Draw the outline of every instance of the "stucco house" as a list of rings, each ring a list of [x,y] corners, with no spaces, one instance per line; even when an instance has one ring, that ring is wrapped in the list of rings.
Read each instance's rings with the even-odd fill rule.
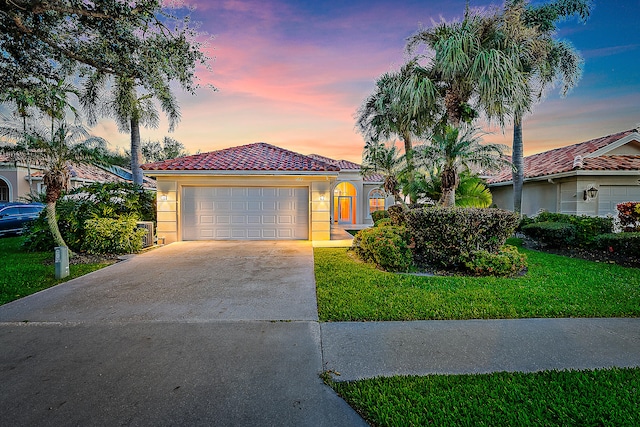
[[[13,162],[8,156],[0,155],[0,202],[14,202],[27,196],[31,193],[42,193],[45,189],[43,182],[43,169],[36,165],[31,165],[30,169],[26,164]],[[100,167],[89,164],[73,164],[69,163],[68,167],[71,178],[71,189],[97,182],[125,182],[131,180],[131,172],[119,167]],[[146,178],[143,184],[145,188],[155,189],[155,183],[152,179]],[[29,168],[32,172],[29,178]]]
[[[616,215],[616,204],[627,201],[640,201],[640,134],[637,128],[529,156],[524,158],[524,179],[522,205],[522,213],[531,216],[542,210],[561,213],[596,216]],[[500,208],[513,209],[513,194],[511,169],[507,168],[488,179],[488,184],[493,196],[493,202]]]
[[[265,143],[255,143],[144,165],[145,174],[157,180],[158,202],[157,234],[168,243],[185,240],[243,240],[277,239],[330,240],[331,225],[337,223],[347,227],[359,228],[371,223],[370,211],[384,208],[392,201],[380,190],[381,176],[363,178],[358,164],[342,160],[335,160],[317,155],[304,155]]]

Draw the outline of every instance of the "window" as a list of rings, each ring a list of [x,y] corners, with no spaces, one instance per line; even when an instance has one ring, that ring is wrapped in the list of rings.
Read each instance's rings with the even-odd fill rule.
[[[378,189],[370,191],[369,198],[369,214],[373,213],[372,212],[385,209],[385,201],[386,197],[382,191]]]

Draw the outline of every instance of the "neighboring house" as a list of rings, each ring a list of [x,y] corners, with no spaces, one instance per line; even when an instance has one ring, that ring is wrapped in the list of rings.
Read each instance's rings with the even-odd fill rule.
[[[522,213],[531,216],[542,210],[561,213],[596,216],[616,215],[616,204],[627,201],[640,201],[640,134],[637,128],[573,145],[552,150],[526,157],[524,161],[524,179],[522,205]],[[499,208],[513,209],[513,194],[511,169],[507,168],[487,180],[495,203]]]
[[[0,154],[0,202],[12,202],[22,199],[32,193],[36,194],[44,192],[43,178],[44,172],[41,167],[31,164],[31,179],[29,179],[29,169],[26,164],[13,162],[6,156]],[[71,177],[71,187],[75,188],[97,182],[123,182],[130,181],[125,175],[131,173],[122,168],[100,167],[88,164],[68,164]],[[145,178],[144,187],[155,190],[155,182],[151,179]]]
[[[156,177],[158,192],[158,210],[157,233],[167,243],[184,240],[253,239],[277,239],[330,240],[331,223],[348,223],[353,227],[370,223],[369,209],[385,209],[384,195],[375,191],[381,182],[365,181],[359,173],[359,165],[345,161],[339,161],[316,155],[307,156],[264,143],[255,143],[236,147],[143,165],[146,175]]]

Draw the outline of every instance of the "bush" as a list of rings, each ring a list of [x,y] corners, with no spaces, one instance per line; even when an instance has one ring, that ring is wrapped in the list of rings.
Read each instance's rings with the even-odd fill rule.
[[[393,225],[398,226],[406,226],[406,221],[405,212],[404,208],[400,205],[394,205],[388,208],[389,216]]]
[[[82,249],[88,253],[93,254],[122,254],[139,252],[142,248],[143,242],[143,238],[147,231],[146,229],[140,229],[136,227],[137,218],[132,216],[117,219],[105,218],[90,219],[85,222],[85,239],[82,245]]]
[[[389,218],[389,212],[385,210],[379,210],[371,212],[371,217],[374,223],[374,224],[383,219],[388,218]]]
[[[408,229],[415,243],[414,254],[414,261],[422,265],[429,265],[448,268],[461,266],[469,259],[472,252],[483,250],[494,253],[503,246],[507,238],[512,235],[519,222],[519,216],[515,213],[499,209],[427,207],[408,211],[405,216]]]
[[[628,254],[626,255],[640,256],[640,232],[626,232],[624,233],[611,233],[600,235],[595,238],[594,244],[597,248],[610,251],[611,252],[618,252]]]
[[[57,201],[56,210],[59,229],[63,238],[72,251],[78,252],[82,250],[82,246],[85,239],[85,222],[90,219],[103,218],[117,219],[124,216],[136,216],[139,220],[155,221],[156,212],[155,193],[144,190],[139,186],[126,183],[95,183],[88,186],[76,188]],[[55,245],[47,223],[45,210],[40,216],[26,231],[23,246],[27,251],[44,251],[51,250]]]
[[[395,226],[381,226],[362,230],[355,236],[352,247],[355,252],[362,260],[374,263],[386,271],[407,271],[412,263],[412,254],[408,244],[409,240],[409,236],[405,227]]]
[[[569,223],[548,221],[530,224],[522,227],[522,232],[526,235],[534,239],[547,246],[556,248],[569,247],[574,246],[577,240],[577,229],[575,225]]]
[[[499,249],[497,253],[492,253],[484,250],[472,252],[469,260],[465,262],[465,267],[474,274],[480,276],[488,276],[511,277],[515,276],[522,272],[527,266],[527,259],[526,255],[519,252],[515,246],[506,245]]]
[[[640,231],[640,202],[625,202],[617,205],[618,215],[619,220],[624,232],[633,232]]]
[[[384,218],[375,222],[374,227],[380,227],[391,226],[393,225],[390,218]]]
[[[613,232],[613,218],[609,218],[595,217],[583,215],[571,215],[558,213],[542,212],[535,217],[535,223],[550,222],[565,223],[575,225],[575,239],[570,245],[585,246],[590,246],[593,242],[594,238],[599,235]]]

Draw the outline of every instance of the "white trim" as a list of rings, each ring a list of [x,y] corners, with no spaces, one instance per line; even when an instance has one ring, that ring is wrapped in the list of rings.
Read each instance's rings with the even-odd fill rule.
[[[565,172],[524,179],[523,183],[539,181],[547,181],[550,179],[555,179],[576,176],[640,176],[640,171],[636,170],[615,170],[610,169],[606,170],[576,170]],[[513,185],[513,180],[494,183],[487,183],[488,187],[492,187],[509,186]]]
[[[272,171],[246,171],[242,170],[236,171],[206,170],[177,170],[165,171],[143,170],[143,174],[150,177],[157,176],[239,176],[313,176],[327,176],[325,175],[337,176],[340,171]]]
[[[584,155],[583,158],[592,158],[601,156],[626,144],[632,141],[640,141],[640,133],[636,132],[631,133],[631,134],[605,146],[600,149],[588,154]]]

